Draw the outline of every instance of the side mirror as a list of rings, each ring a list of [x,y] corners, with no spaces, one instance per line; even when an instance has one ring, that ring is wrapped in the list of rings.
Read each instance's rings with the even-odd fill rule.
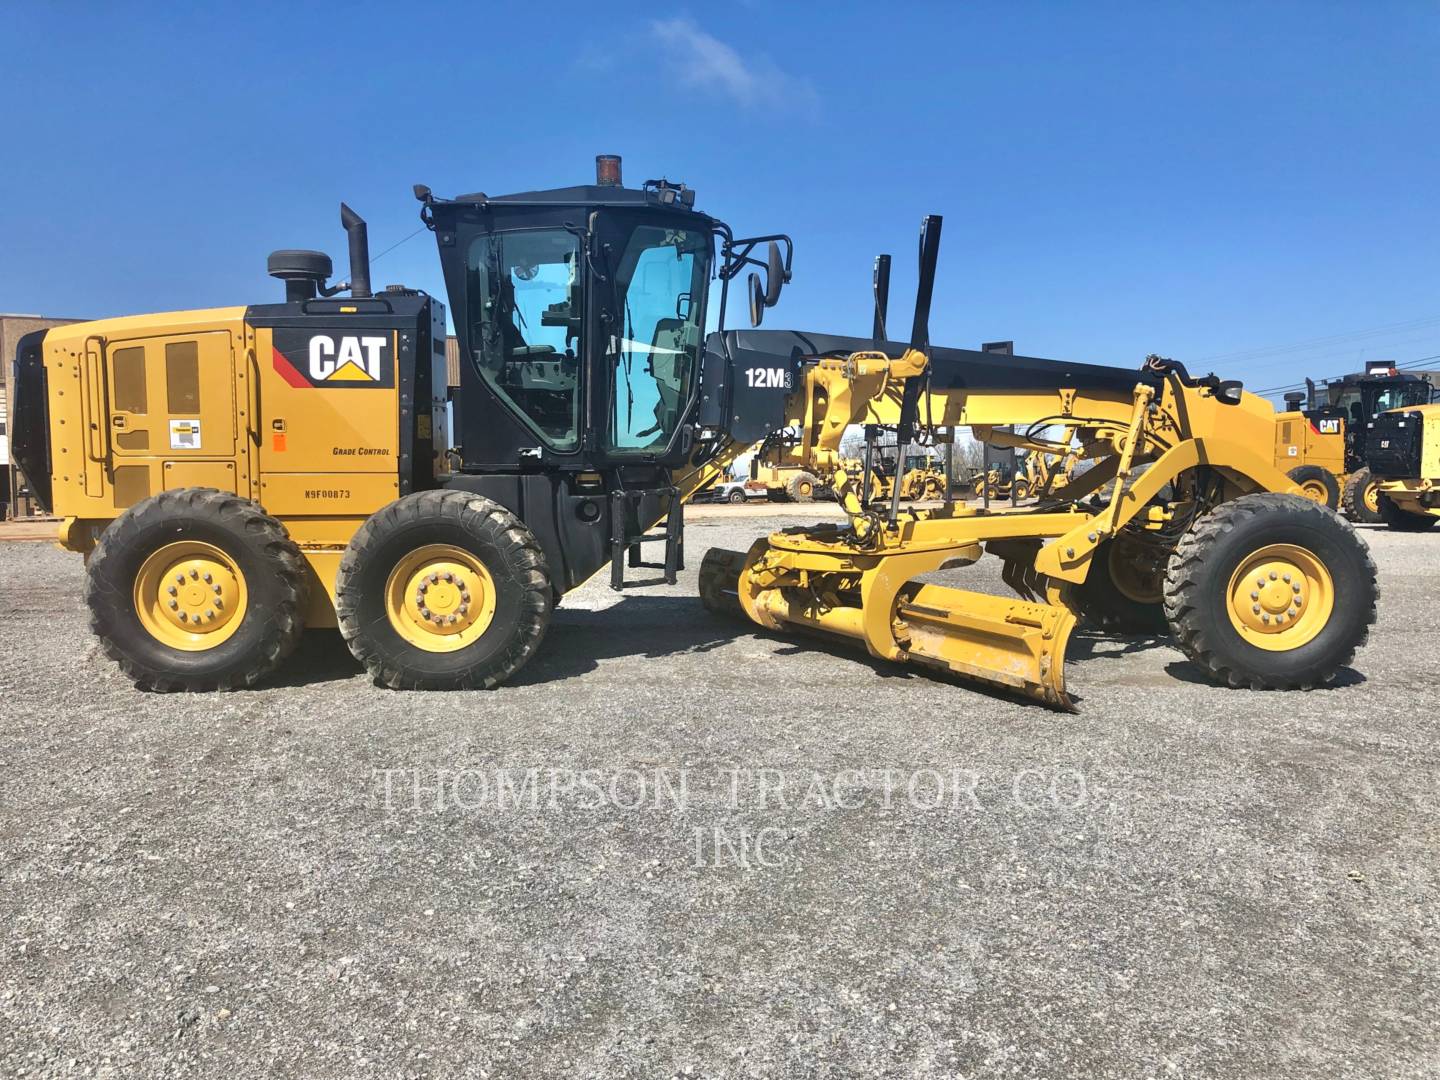
[[[1215,396],[1222,403],[1228,405],[1238,405],[1242,399],[1243,384],[1239,381],[1234,380],[1220,381],[1215,390]]]
[[[785,279],[783,263],[778,244],[774,241],[770,241],[768,245],[766,284],[764,300],[767,307],[774,307],[778,302]]]
[[[752,272],[748,276],[749,310],[751,327],[760,327],[763,317],[763,312],[766,305],[766,292],[762,287],[758,274]]]

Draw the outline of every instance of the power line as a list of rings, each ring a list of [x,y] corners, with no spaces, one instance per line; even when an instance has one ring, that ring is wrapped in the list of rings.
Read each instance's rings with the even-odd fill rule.
[[[428,226],[422,225],[411,233],[374,256],[369,261],[369,265],[373,266],[373,264],[426,229]]]
[[[1195,363],[1209,363],[1221,360],[1238,361],[1271,357],[1352,340],[1386,335],[1440,324],[1440,314],[1406,321],[1283,344],[1265,346],[1196,358]]]
[[[1288,384],[1254,392],[1261,396],[1266,396],[1305,388],[1305,381]],[[1413,369],[1431,361],[1440,360],[1440,354],[1436,354],[1401,363],[1390,365],[1398,370]],[[1319,379],[1311,380],[1317,383],[1334,381],[1345,377],[1346,372],[1341,374]]]

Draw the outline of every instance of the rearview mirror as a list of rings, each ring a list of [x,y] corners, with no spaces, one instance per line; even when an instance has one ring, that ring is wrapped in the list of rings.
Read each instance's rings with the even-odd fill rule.
[[[748,277],[749,310],[751,327],[759,327],[762,321],[764,308],[766,304],[766,292],[762,287],[758,274],[752,272]]]
[[[774,307],[778,302],[785,279],[784,267],[779,247],[775,241],[770,241],[768,245],[766,287],[764,300],[767,307]]]

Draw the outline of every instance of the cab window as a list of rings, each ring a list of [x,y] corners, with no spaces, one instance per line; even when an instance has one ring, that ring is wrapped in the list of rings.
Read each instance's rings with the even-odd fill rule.
[[[487,383],[516,409],[546,443],[555,450],[574,450],[578,445],[582,302],[578,239],[565,229],[540,229],[480,236],[470,248],[468,269],[471,359]]]
[[[611,370],[611,407],[606,441],[611,451],[639,453],[664,449],[677,428],[697,370],[701,332],[701,301],[706,285],[710,239],[708,232],[639,225],[632,231],[618,265],[616,306],[620,332],[612,337],[608,360]]]

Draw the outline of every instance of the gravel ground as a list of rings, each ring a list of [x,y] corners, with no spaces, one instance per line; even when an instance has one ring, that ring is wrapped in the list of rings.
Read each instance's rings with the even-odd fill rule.
[[[691,566],[678,587],[649,586],[616,598],[599,580],[565,599],[540,655],[513,685],[490,694],[398,694],[371,687],[334,633],[313,633],[272,686],[223,696],[156,696],[133,691],[87,636],[79,559],[43,544],[0,544],[0,1072],[16,1075],[436,1076],[1423,1077],[1440,1071],[1436,970],[1437,831],[1434,697],[1440,629],[1434,571],[1440,538],[1366,531],[1382,575],[1382,611],[1370,644],[1335,689],[1280,695],[1215,689],[1164,642],[1076,638],[1067,674],[1081,711],[1065,715],[708,616],[694,599],[695,571],[707,546],[742,547],[778,519],[717,514],[690,523]],[[977,566],[966,580],[999,588],[994,573]]]

